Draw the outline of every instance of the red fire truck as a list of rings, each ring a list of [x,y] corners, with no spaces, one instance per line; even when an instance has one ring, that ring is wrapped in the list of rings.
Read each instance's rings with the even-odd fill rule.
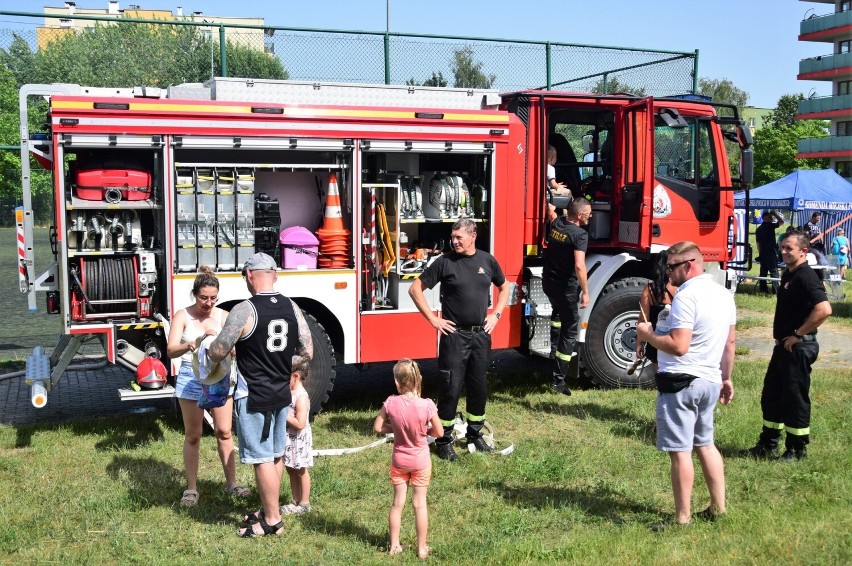
[[[451,223],[464,216],[479,223],[477,245],[497,257],[514,289],[510,304],[494,333],[493,348],[516,348],[536,355],[549,356],[550,306],[540,287],[547,201],[545,182],[547,146],[557,148],[557,179],[593,205],[587,266],[592,304],[581,315],[578,370],[597,384],[614,387],[647,386],[651,375],[625,372],[633,361],[639,295],[658,253],[679,240],[695,240],[704,253],[708,268],[724,281],[737,244],[732,192],[751,177],[751,139],[732,106],[717,112],[713,104],[684,98],[648,98],[532,90],[500,94],[494,91],[403,86],[330,84],[222,78],[165,88],[106,89],[66,85],[26,85],[21,92],[24,207],[19,211],[20,283],[34,311],[36,292],[46,292],[49,311],[61,315],[62,336],[54,353],[34,358],[26,378],[43,393],[55,384],[84,340],[95,336],[102,341],[108,360],[133,370],[148,356],[164,358],[167,323],[177,310],[191,304],[190,288],[201,264],[214,268],[221,282],[220,301],[227,305],[249,296],[239,270],[249,254],[263,250],[281,261],[277,289],[295,300],[308,316],[316,347],[310,391],[316,412],[332,390],[336,363],[353,364],[437,356],[438,338],[410,301],[407,288],[448,242]],[[28,151],[54,174],[55,222],[52,232],[54,264],[43,274],[34,274]],[[31,98],[49,99],[47,136],[26,134]],[[126,398],[171,394],[168,386],[161,390],[121,391]],[[732,178],[727,152],[736,149],[740,180]],[[440,288],[427,295],[436,312],[441,310]]]

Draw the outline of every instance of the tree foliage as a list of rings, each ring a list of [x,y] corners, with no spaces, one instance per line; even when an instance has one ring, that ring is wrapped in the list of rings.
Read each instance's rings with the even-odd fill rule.
[[[25,42],[16,36],[8,50],[3,50],[0,60],[6,68],[14,72],[20,85],[26,82],[41,83],[64,82],[106,87],[129,87],[141,85],[160,87],[187,82],[200,82],[211,78],[211,62],[213,74],[221,74],[219,44],[198,28],[189,26],[136,24],[120,21],[114,24],[96,26],[75,31],[71,30],[60,32],[41,50],[33,53]],[[278,59],[258,50],[228,41],[225,46],[229,75],[252,78],[285,79],[288,75]]]
[[[18,129],[18,121],[17,84],[14,73],[10,70],[0,68],[0,145],[14,145],[20,143],[20,135]],[[19,188],[21,171],[19,154],[11,151],[0,151],[0,195],[14,195]]]
[[[451,64],[451,70],[453,74],[453,86],[457,88],[479,88],[486,89],[491,88],[496,80],[496,75],[486,75],[483,69],[483,63],[474,60],[474,52],[472,47],[468,46],[454,50]],[[407,86],[448,87],[448,81],[440,71],[433,71],[430,77],[419,84],[413,77],[406,81]]]
[[[432,76],[421,83],[417,83],[413,77],[406,81],[406,85],[411,86],[443,87],[447,87],[448,82],[440,71],[436,73],[437,72],[432,71]]]
[[[804,95],[800,93],[798,94],[785,94],[779,100],[776,107],[766,118],[765,123],[769,126],[773,127],[794,126],[797,122],[796,116],[798,113],[798,102],[804,99]]]
[[[646,89],[642,87],[636,87],[621,81],[615,76],[606,76],[597,81],[591,92],[602,94],[607,94],[622,93],[631,94],[636,96],[643,97],[647,95]]]
[[[741,117],[743,110],[748,103],[749,97],[748,93],[736,87],[733,82],[727,79],[718,79],[700,78],[698,84],[698,94],[711,97],[712,101],[718,103],[730,104],[736,106]]]
[[[483,71],[483,63],[474,61],[474,52],[472,47],[468,46],[455,50],[453,54],[452,70],[454,77],[454,87],[461,88],[481,88],[486,89],[490,88],[496,80],[496,75],[486,75]]]
[[[754,154],[755,162],[754,185],[759,186],[776,180],[798,169],[823,169],[828,167],[828,159],[800,159],[796,157],[797,149],[797,141],[801,139],[824,137],[828,135],[827,128],[828,123],[820,120],[810,120],[808,121],[796,121],[791,125],[784,124],[774,125],[768,125],[756,131],[754,137]]]

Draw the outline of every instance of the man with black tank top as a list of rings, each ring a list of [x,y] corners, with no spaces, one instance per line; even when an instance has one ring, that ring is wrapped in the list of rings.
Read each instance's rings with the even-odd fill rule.
[[[467,441],[478,451],[491,452],[492,448],[482,438],[481,430],[484,422],[487,393],[487,371],[490,363],[491,333],[498,323],[509,297],[509,285],[496,259],[490,253],[476,249],[476,223],[470,219],[460,219],[452,225],[451,239],[453,250],[434,261],[410,287],[409,294],[420,312],[440,334],[438,365],[440,377],[439,382],[438,414],[444,427],[442,436],[436,439],[436,453],[441,460],[456,461],[458,457],[452,446],[452,433],[462,385],[466,386],[466,401]],[[441,317],[434,314],[422,290],[432,288],[440,282],[442,311]],[[492,314],[486,314],[492,284],[498,287],[499,293]]]
[[[785,452],[779,459],[783,462],[795,462],[807,457],[807,446],[809,442],[811,405],[809,396],[811,368],[819,353],[819,346],[816,339],[817,329],[831,314],[832,310],[822,282],[807,262],[807,253],[811,244],[807,236],[793,232],[781,239],[780,250],[786,267],[781,276],[773,326],[775,345],[765,376],[761,399],[763,426],[757,445],[745,451],[746,455],[758,458],[774,458],[778,456],[778,446],[782,433],[786,431]]]
[[[273,258],[262,252],[248,257],[242,272],[252,297],[236,305],[229,314],[222,330],[208,349],[210,359],[215,362],[221,360],[235,347],[239,378],[234,398],[239,430],[240,462],[254,465],[258,493],[261,499],[262,509],[247,515],[244,520],[246,525],[237,533],[242,537],[278,534],[284,529],[280,514],[279,499],[286,438],[286,421],[291,397],[289,382],[291,370],[297,360],[312,358],[313,348],[310,330],[300,309],[293,301],[273,289],[277,278],[277,266]]]

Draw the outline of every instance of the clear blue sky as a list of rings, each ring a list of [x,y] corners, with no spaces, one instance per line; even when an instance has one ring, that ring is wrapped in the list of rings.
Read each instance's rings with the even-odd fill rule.
[[[185,15],[196,11],[219,16],[263,17],[269,25],[278,26],[347,30],[384,31],[387,22],[386,7],[390,5],[390,30],[397,32],[503,38],[631,47],[679,51],[699,50],[699,76],[714,79],[726,78],[748,93],[750,106],[773,108],[782,94],[815,93],[821,96],[831,93],[827,82],[796,80],[799,59],[831,53],[830,44],[797,42],[800,21],[812,12],[821,15],[833,12],[833,5],[789,0],[604,0],[600,2],[584,0],[183,0],[120,0],[120,9],[134,3],[143,8],[175,10],[182,5]],[[45,5],[62,6],[63,0],[0,0],[0,7],[5,10],[41,12]],[[106,8],[108,0],[77,0],[77,7]],[[0,28],[7,27],[17,19],[0,16]]]

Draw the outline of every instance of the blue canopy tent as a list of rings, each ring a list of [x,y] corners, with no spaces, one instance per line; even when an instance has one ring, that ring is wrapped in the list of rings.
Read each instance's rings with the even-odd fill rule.
[[[793,212],[788,220],[796,226],[804,225],[815,211],[822,212],[821,227],[827,242],[830,243],[838,228],[844,228],[847,234],[852,234],[852,184],[831,169],[822,170],[797,170],[782,178],[749,191],[749,206],[751,210],[759,209],[788,210]],[[745,204],[745,193],[741,191],[734,194],[738,226],[741,231],[747,230]]]
[[[766,209],[776,209],[797,211],[818,210],[824,213],[831,211],[852,212],[852,184],[829,168],[822,170],[797,170],[780,179],[749,191],[751,208]],[[742,191],[734,194],[736,208],[745,208],[745,195]]]

